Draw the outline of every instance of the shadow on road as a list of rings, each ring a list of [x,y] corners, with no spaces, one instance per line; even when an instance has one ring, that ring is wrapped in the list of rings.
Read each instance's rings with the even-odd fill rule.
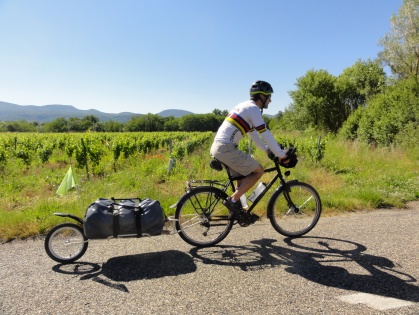
[[[230,266],[246,271],[250,271],[283,266],[287,272],[301,276],[310,281],[327,286],[390,297],[416,302],[419,302],[419,287],[413,284],[418,281],[408,274],[400,271],[400,266],[396,266],[392,261],[384,257],[376,256],[366,253],[367,248],[359,243],[324,237],[303,237],[296,239],[285,239],[286,247],[275,244],[278,240],[270,239],[263,239],[251,242],[250,246],[226,246],[220,245],[216,247],[199,249],[194,247],[190,252],[192,256],[206,264],[212,264]]]
[[[197,268],[192,257],[184,252],[173,250],[116,257],[110,259],[101,266],[98,264],[83,262],[79,262],[64,265],[60,264],[53,267],[53,270],[60,273],[81,276],[80,280],[86,280],[90,279],[107,286],[125,292],[129,292],[126,286],[118,282],[125,282],[149,279],[154,279],[169,276],[175,276],[195,272]]]
[[[125,282],[175,276],[196,272],[197,268],[195,261],[199,261],[205,264],[212,264],[236,268],[246,272],[264,269],[281,267],[287,272],[298,275],[310,281],[327,286],[401,299],[415,302],[419,302],[419,288],[416,284],[417,280],[412,276],[403,272],[402,268],[387,258],[368,254],[365,245],[349,241],[324,237],[302,237],[295,239],[285,239],[286,246],[279,246],[276,239],[264,239],[252,241],[250,245],[243,246],[223,245],[206,248],[192,248],[189,254],[175,250],[116,257],[110,259],[102,265],[84,262],[80,262],[64,265],[60,264],[53,267],[54,271],[75,276],[80,276],[80,280],[91,280],[120,291],[129,292]]]

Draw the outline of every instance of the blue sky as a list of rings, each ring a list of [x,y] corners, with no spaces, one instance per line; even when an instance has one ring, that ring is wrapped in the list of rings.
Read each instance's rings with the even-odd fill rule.
[[[182,109],[197,113],[211,113],[213,109],[230,110],[235,104],[248,99],[248,91],[253,81],[261,79],[271,83],[275,92],[266,114],[275,114],[289,106],[291,102],[288,92],[295,89],[296,80],[311,69],[323,69],[336,76],[359,60],[375,59],[382,48],[377,43],[390,29],[390,16],[398,12],[403,0],[141,0],[35,0],[0,0],[0,101],[24,105],[40,105],[55,104],[72,105],[80,109],[94,109],[110,113],[129,112],[145,114],[159,112],[166,109]]]

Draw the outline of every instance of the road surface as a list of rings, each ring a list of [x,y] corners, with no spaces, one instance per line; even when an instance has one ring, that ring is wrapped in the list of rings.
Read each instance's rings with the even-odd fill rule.
[[[68,265],[57,264],[45,254],[42,236],[34,240],[16,241],[0,245],[0,314],[198,314],[264,314],[419,314],[419,202],[409,204],[409,209],[396,209],[346,214],[331,217],[323,216],[316,227],[305,237],[292,240],[277,234],[266,219],[249,227],[234,229],[227,238],[216,247],[197,249],[183,242],[178,235],[135,239],[91,240],[87,252],[78,262]]]

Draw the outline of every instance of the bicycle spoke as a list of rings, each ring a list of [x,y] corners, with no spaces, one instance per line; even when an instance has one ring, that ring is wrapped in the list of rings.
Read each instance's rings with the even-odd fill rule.
[[[200,187],[192,190],[185,196],[185,200],[181,201],[178,205],[175,216],[177,220],[176,227],[181,237],[187,242],[196,246],[208,246],[216,244],[224,238],[229,232],[233,223],[229,217],[228,209],[220,202],[222,193],[218,188],[210,187]]]
[[[320,199],[316,191],[310,186],[301,182],[293,182],[295,183],[290,183],[287,191],[283,190],[276,193],[273,197],[275,201],[269,210],[270,215],[269,216],[273,227],[280,233],[287,236],[300,236],[311,230],[316,224],[320,216],[321,210],[321,204]]]
[[[45,249],[49,257],[58,262],[63,263],[69,263],[74,261],[80,258],[84,254],[86,250],[88,245],[86,237],[84,236],[83,229],[79,226],[72,223],[64,223],[53,228],[48,234],[45,240]]]

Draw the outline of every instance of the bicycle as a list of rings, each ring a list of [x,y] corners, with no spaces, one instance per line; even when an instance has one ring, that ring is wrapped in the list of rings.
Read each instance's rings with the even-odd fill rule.
[[[211,162],[211,167],[219,171],[225,168],[228,178],[224,183],[217,180],[192,180],[187,182],[186,192],[175,205],[175,227],[181,238],[191,245],[199,247],[206,247],[215,245],[223,240],[230,232],[234,224],[238,224],[244,227],[250,225],[252,222],[234,215],[222,202],[228,197],[227,190],[230,186],[234,193],[236,187],[234,182],[243,178],[243,176],[232,176],[230,168],[214,158]],[[274,167],[264,169],[264,173],[277,172],[274,176],[250,206],[246,212],[250,216],[259,202],[276,182],[280,184],[270,197],[267,207],[267,215],[273,228],[282,235],[293,238],[302,236],[312,230],[320,218],[322,207],[320,196],[311,185],[297,180],[285,181],[290,174],[289,169],[282,175],[281,166],[285,167],[277,158],[273,158]],[[295,155],[295,148],[291,148],[289,153]]]

